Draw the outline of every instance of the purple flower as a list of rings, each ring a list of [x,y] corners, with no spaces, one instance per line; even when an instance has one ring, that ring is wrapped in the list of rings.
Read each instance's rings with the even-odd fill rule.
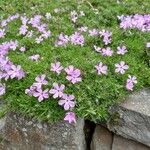
[[[127,83],[132,83],[137,84],[137,78],[134,76],[128,75]]]
[[[146,45],[147,48],[150,48],[150,43],[149,41]]]
[[[10,49],[15,50],[17,49],[18,45],[18,41],[17,40],[15,41],[10,41],[9,45],[10,43],[9,47],[10,45]]]
[[[96,52],[100,52],[101,53],[102,52],[100,47],[98,47],[95,45],[94,44],[94,48]]]
[[[59,105],[63,106],[65,110],[69,110],[70,108],[74,108],[75,106],[75,104],[74,99],[75,99],[74,95],[71,95],[63,94],[62,99],[61,97],[61,101],[60,99],[58,103],[59,103]]]
[[[48,92],[51,94],[53,94],[53,98],[59,98],[57,97],[61,98],[63,96],[63,92],[65,88],[65,85],[61,84],[59,87],[58,83],[53,83],[53,88]]]
[[[37,91],[38,87],[33,85],[30,87],[30,88],[25,90],[25,94],[28,94],[29,96],[33,96],[33,94]]]
[[[8,73],[11,79],[16,78],[19,80],[23,78],[24,76],[25,78],[25,74],[20,65],[17,66],[13,65],[12,64],[10,71],[9,69]]]
[[[132,91],[133,91],[133,88],[136,83],[137,85],[137,78],[134,76],[129,75],[127,80],[126,83],[126,89]]]
[[[77,29],[81,32],[86,32],[88,28],[88,27],[83,26]]]
[[[39,44],[43,41],[43,38],[44,37],[40,36],[36,38],[35,41],[38,45]]]
[[[111,39],[112,33],[108,31],[103,30],[99,32],[100,36],[103,37],[103,41],[105,45],[107,45],[111,43]]]
[[[120,64],[115,64],[116,67],[115,72],[123,74],[125,73],[125,69],[126,71],[129,67],[130,66],[126,65],[124,61],[121,61]]]
[[[55,62],[57,63],[51,63],[51,69],[50,70],[57,73],[59,75],[63,69],[63,67],[62,67],[60,62]]]
[[[103,74],[107,75],[107,68],[108,68],[105,64],[104,66],[102,62],[99,63],[99,64],[94,67],[97,69],[98,75],[102,75]]]
[[[31,38],[33,35],[33,31],[31,30],[32,31],[28,31],[26,35],[26,37],[27,37]]]
[[[26,25],[27,24],[29,19],[25,16],[21,16],[20,18],[22,22],[23,25]]]
[[[65,116],[64,120],[67,121],[71,124],[72,123],[76,123],[76,118],[75,113],[71,112],[67,112]]]
[[[45,18],[46,16],[46,19],[50,20],[52,17],[51,13],[46,13]]]
[[[38,76],[35,78],[35,82],[36,81],[33,85],[39,88],[43,85],[47,85],[48,83],[48,82],[45,78],[47,77],[45,76],[47,75],[43,74]]]
[[[126,46],[120,46],[122,47],[117,47],[117,51],[118,49],[117,54],[122,55],[124,55],[127,51]]]
[[[33,61],[38,61],[40,59],[40,55],[38,54],[34,54],[36,55],[29,56],[28,58]]]
[[[89,30],[89,36],[97,36],[99,33],[100,32],[96,29],[91,29],[93,30]]]
[[[25,52],[26,50],[26,48],[25,47],[21,47],[20,50],[21,52]]]
[[[0,96],[4,95],[6,91],[6,89],[5,85],[0,83]]]
[[[85,13],[82,11],[81,10],[79,16],[85,16]]]
[[[84,44],[84,39],[83,35],[82,35],[78,32],[76,32],[70,36],[70,40],[72,44],[76,45],[80,45],[83,46]]]
[[[42,89],[37,89],[37,91],[33,93],[33,96],[38,98],[39,103],[40,102],[44,100],[45,99],[49,98],[49,97],[48,91],[50,90],[47,89],[43,91]]]
[[[71,19],[73,23],[76,23],[77,19],[78,19],[78,15],[76,11],[74,10],[75,11],[71,11]]]
[[[69,67],[65,69],[65,71],[67,74],[66,78],[67,80],[72,82],[74,84],[81,81],[82,80],[80,76],[81,74],[80,70],[79,69],[75,69],[74,66],[69,66]]]
[[[70,39],[69,39],[68,35],[66,35],[62,33],[58,36],[58,39],[55,43],[56,48],[58,46],[66,46],[68,43]]]
[[[121,22],[120,24],[120,28],[126,29],[131,28],[135,28],[140,30],[144,32],[147,31],[145,32],[150,32],[150,22],[149,24],[150,20],[150,16],[149,14],[145,15],[144,15],[134,14],[136,15],[127,16],[123,16],[119,18]]]
[[[5,29],[0,29],[0,38],[4,38],[5,34]]]
[[[102,51],[102,55],[105,56],[112,56],[113,55],[113,51],[109,48],[111,47],[106,47],[108,48],[103,48]]]
[[[127,82],[126,85],[126,89],[132,91],[133,91],[134,84],[131,82]]]
[[[45,39],[49,38],[51,36],[51,32],[49,31],[44,31],[42,35],[40,36],[43,37]]]
[[[28,31],[28,26],[24,25],[22,25],[19,30],[19,34],[21,35],[25,35]]]

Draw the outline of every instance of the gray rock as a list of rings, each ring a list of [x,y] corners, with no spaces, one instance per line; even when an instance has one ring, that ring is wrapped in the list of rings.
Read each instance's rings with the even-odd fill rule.
[[[135,141],[126,139],[120,136],[115,135],[114,138],[113,143],[112,150],[150,150],[150,148],[140,143],[136,142]]]
[[[108,123],[108,128],[112,131],[119,135],[123,136],[123,137],[135,140],[144,144],[148,146],[150,146],[150,89],[144,89],[139,92],[134,93],[129,96],[121,105],[114,107],[111,108],[110,111],[112,118]]]
[[[91,150],[111,150],[112,146],[113,136],[111,132],[107,129],[99,125],[97,125],[94,132],[91,144]]]
[[[2,120],[3,127],[1,129],[0,136],[4,139],[1,143],[0,145],[0,149],[9,150],[9,149],[14,150],[66,150],[85,150],[86,148],[85,139],[83,130],[84,126],[84,120],[80,118],[78,119],[76,124],[69,124],[63,121],[58,122],[53,124],[43,123],[37,121],[32,119],[26,118],[16,113],[11,113],[7,114],[6,118],[3,122]]]

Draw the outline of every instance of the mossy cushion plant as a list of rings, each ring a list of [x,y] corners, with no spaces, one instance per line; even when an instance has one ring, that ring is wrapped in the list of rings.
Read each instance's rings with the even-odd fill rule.
[[[41,120],[52,122],[63,119],[70,122],[68,123],[76,122],[76,117],[83,117],[95,121],[104,121],[108,119],[108,107],[123,100],[126,96],[134,91],[139,90],[150,85],[150,78],[149,57],[146,52],[148,51],[150,38],[150,15],[146,15],[150,9],[147,0],[142,0],[142,8],[140,1],[136,2],[120,1],[105,1],[98,0],[84,1],[53,1],[35,0],[20,2],[16,0],[8,0],[0,2],[1,23],[0,28],[0,76],[1,80],[0,89],[0,95],[4,97],[2,98],[8,111],[12,110],[32,117]]]

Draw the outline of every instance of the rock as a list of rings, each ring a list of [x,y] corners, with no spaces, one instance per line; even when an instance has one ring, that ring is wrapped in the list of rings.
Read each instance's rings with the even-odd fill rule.
[[[97,125],[94,132],[93,137],[91,144],[91,150],[111,150],[112,146],[113,136],[111,132],[107,129],[99,125]]]
[[[140,143],[134,142],[136,141],[126,139],[120,136],[115,135],[114,138],[113,143],[112,150],[150,150],[150,148]]]
[[[43,123],[39,122],[35,120],[24,117],[16,113],[10,112],[12,113],[7,114],[6,118],[3,124],[0,135],[3,139],[1,143],[0,148],[6,150],[12,149],[13,150],[65,150],[85,150],[86,148],[85,139],[83,130],[84,126],[84,120],[80,118],[78,119],[76,124],[69,124],[63,121],[58,122],[53,124]]]
[[[129,139],[132,139],[142,143],[148,146],[150,146],[150,89],[144,89],[139,92],[134,93],[129,96],[121,105],[114,107],[111,108],[110,111],[112,118],[107,124],[108,128],[115,133]]]

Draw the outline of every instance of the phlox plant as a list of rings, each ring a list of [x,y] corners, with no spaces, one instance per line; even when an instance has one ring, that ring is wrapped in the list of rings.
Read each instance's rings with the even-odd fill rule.
[[[32,1],[28,3],[21,3],[15,7],[16,1],[12,1],[10,5],[14,12],[1,12],[3,15],[0,21],[0,95],[9,110],[16,111],[35,118],[52,122],[64,118],[64,120],[70,123],[76,123],[77,117],[83,117],[95,121],[105,121],[109,118],[108,107],[122,101],[129,94],[142,88],[150,85],[150,79],[149,56],[147,52],[150,50],[150,14],[142,14],[143,12],[139,7],[138,13],[133,13],[136,8],[136,3],[114,1],[112,7],[109,2],[93,1],[90,4],[85,1],[77,2],[56,2],[52,1],[49,5],[44,1],[41,5],[40,0]],[[132,5],[131,9],[122,8],[123,5]],[[19,10],[23,7],[26,7],[25,11]],[[1,4],[5,8],[5,2]],[[32,8],[33,2],[36,3]],[[108,9],[103,9],[107,6]]]

